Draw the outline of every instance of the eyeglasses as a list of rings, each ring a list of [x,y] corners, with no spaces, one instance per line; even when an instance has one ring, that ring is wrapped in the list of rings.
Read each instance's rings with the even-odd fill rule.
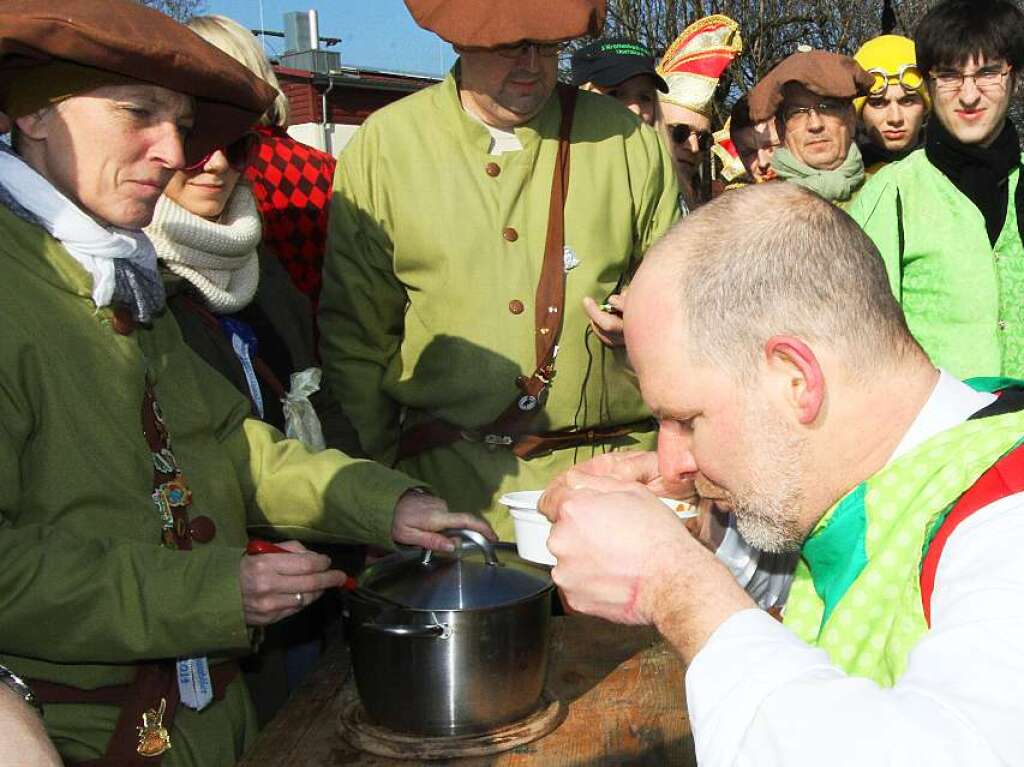
[[[806,122],[812,112],[822,118],[841,118],[851,106],[848,102],[826,100],[812,106],[796,106],[784,107],[783,112],[784,121],[788,124],[800,125]]]
[[[893,74],[883,68],[877,67],[866,70],[874,79],[869,91],[869,95],[881,95],[885,92],[889,84],[899,84],[906,92],[917,91],[924,84],[924,78],[921,72],[915,64],[904,64]]]
[[[714,140],[711,132],[707,130],[694,128],[684,123],[679,123],[668,126],[672,141],[676,144],[682,144],[688,141],[691,134],[696,135],[697,139],[698,151],[703,152],[709,150]]]
[[[959,91],[963,86],[966,80],[971,79],[980,91],[990,91],[1004,88],[1004,78],[1010,74],[1012,67],[1004,69],[1000,66],[993,66],[979,69],[973,73],[967,73],[956,70],[931,70],[930,75],[938,90],[950,93]]]
[[[254,133],[247,133],[226,147],[213,149],[198,161],[185,166],[183,170],[190,171],[200,170],[205,167],[217,151],[223,152],[230,167],[239,172],[244,171],[253,161],[259,146],[258,136]]]
[[[532,50],[536,52],[538,56],[549,58],[558,56],[565,47],[565,42],[541,43],[530,41],[522,41],[513,45],[500,46],[494,49],[500,56],[510,59],[517,59],[525,56]]]

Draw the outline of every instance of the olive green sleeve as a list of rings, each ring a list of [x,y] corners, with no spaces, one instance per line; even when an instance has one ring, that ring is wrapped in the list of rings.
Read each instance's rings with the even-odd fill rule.
[[[357,430],[360,443],[368,455],[390,466],[395,460],[399,435],[399,405],[382,390],[385,373],[398,355],[404,331],[404,316],[407,304],[406,291],[393,274],[393,247],[378,205],[374,163],[378,152],[372,121],[364,125],[342,153],[337,166],[324,267],[319,319],[321,334],[320,346],[326,386]]]
[[[21,463],[22,448],[32,432],[32,405],[13,401],[11,389],[0,384],[0,560],[0,654],[41,660],[18,664],[25,674],[40,673],[42,662],[80,664],[61,676],[68,684],[85,684],[92,678],[89,664],[128,663],[146,659],[243,651],[250,646],[244,621],[239,580],[241,548],[203,545],[185,553],[119,536],[117,521],[141,513],[130,501],[107,500],[105,513],[68,509],[67,514],[95,513],[94,534],[82,535],[56,525],[35,523],[36,510],[24,507],[22,482],[34,469]]]
[[[234,465],[246,508],[249,529],[258,531],[271,529],[279,534],[311,541],[369,543],[390,547],[394,510],[398,500],[407,490],[424,484],[374,461],[352,458],[337,450],[330,449],[312,453],[297,440],[287,439],[271,425],[250,417],[248,403],[212,369],[197,360],[196,371],[212,412],[220,413],[216,434]]]
[[[900,210],[902,202],[899,198],[897,185],[892,181],[884,169],[869,180],[854,199],[847,212],[861,227],[877,248],[885,265],[892,291],[899,301],[902,297],[902,256]]]

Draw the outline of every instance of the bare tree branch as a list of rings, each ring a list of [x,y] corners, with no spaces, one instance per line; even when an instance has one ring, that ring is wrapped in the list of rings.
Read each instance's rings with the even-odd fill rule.
[[[205,0],[137,0],[142,4],[160,11],[180,22],[184,22],[193,16],[205,12],[206,8]]]

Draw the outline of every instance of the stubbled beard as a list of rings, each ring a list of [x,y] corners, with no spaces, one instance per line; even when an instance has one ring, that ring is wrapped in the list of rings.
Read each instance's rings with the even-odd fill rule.
[[[800,551],[805,535],[799,524],[799,513],[804,504],[800,480],[800,459],[805,446],[804,439],[788,431],[784,423],[768,414],[747,412],[747,422],[756,425],[749,433],[757,435],[755,445],[748,446],[747,454],[754,456],[750,483],[747,487],[730,494],[737,532],[749,544],[759,550],[770,553],[783,553]]]
[[[771,553],[785,553],[799,551],[803,541],[803,533],[793,519],[786,517],[792,515],[795,508],[791,503],[774,498],[763,498],[743,500],[733,499],[737,533],[749,544],[760,551]]]

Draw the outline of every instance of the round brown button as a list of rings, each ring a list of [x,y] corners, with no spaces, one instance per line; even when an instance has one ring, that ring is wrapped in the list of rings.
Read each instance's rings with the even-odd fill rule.
[[[513,227],[508,227],[503,230],[502,235],[505,240],[509,242],[513,242],[517,241],[518,237],[518,232]]]
[[[496,177],[502,172],[500,167],[497,163],[491,162],[486,165],[485,170],[488,176],[492,177]]]
[[[137,324],[130,311],[124,307],[118,306],[113,309],[111,325],[115,333],[124,336],[130,335],[135,329]]]
[[[215,537],[216,533],[216,526],[211,518],[201,515],[194,518],[190,521],[189,528],[192,538],[199,543],[207,543]]]
[[[508,306],[510,312],[516,315],[521,314],[524,310],[524,306],[523,302],[517,299],[513,299],[515,300],[510,301]]]

